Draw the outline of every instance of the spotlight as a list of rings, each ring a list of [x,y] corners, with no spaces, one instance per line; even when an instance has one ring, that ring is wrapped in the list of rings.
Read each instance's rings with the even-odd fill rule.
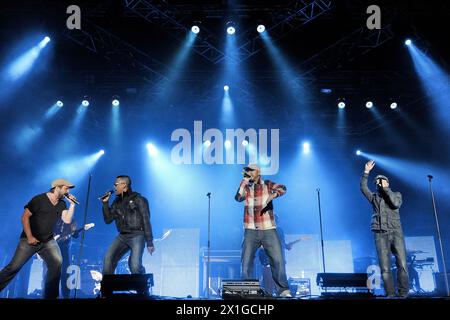
[[[50,41],[50,39],[47,35],[39,44],[40,49],[41,48],[44,48]]]
[[[366,108],[370,109],[371,108],[373,107],[373,102],[371,101],[367,101],[366,104]]]
[[[344,98],[338,98],[338,108],[340,109],[344,109],[346,105],[345,100]]]
[[[359,156],[361,155],[361,151],[359,150],[360,149],[356,150],[356,155]]]
[[[204,140],[204,145],[206,148],[210,147],[211,143],[211,141],[210,140],[206,140],[205,142]]]
[[[308,142],[304,142],[302,146],[303,148],[303,154],[309,154],[310,152],[310,143]]]
[[[390,105],[390,107],[392,110],[396,109],[398,105],[397,104],[396,102],[392,102]]]
[[[261,24],[257,26],[257,32],[259,33],[263,33],[265,30],[265,26]]]
[[[113,96],[112,99],[112,105],[115,106],[119,106],[120,104],[119,97],[117,96]]]
[[[243,140],[242,143],[242,144],[244,147],[248,146],[249,142],[247,140]]]
[[[105,153],[105,152],[102,148],[99,152],[100,155],[104,155]]]
[[[90,103],[87,96],[85,96],[82,102],[82,106],[87,107],[91,104]]]
[[[224,88],[224,91],[229,91],[229,87],[230,86],[226,85],[222,88]]]
[[[63,102],[60,100],[59,99],[56,103],[57,106],[59,107],[63,107]]]
[[[191,31],[195,34],[197,34],[201,31],[200,30],[199,26],[195,25],[191,27]]]
[[[146,148],[147,146],[148,154],[152,157],[153,157],[157,156],[158,152],[157,148],[151,143],[147,143]]]
[[[233,35],[234,34],[236,30],[233,22],[232,21],[228,21],[230,22],[227,22],[226,27],[227,25],[227,32],[229,35]]]
[[[226,147],[227,149],[231,147],[231,142],[228,140],[226,140],[224,144],[225,145],[225,149]]]
[[[332,89],[328,88],[321,88],[320,92],[324,94],[328,94],[332,93]]]
[[[413,42],[409,39],[408,38],[405,42],[405,45],[410,46],[412,43]]]

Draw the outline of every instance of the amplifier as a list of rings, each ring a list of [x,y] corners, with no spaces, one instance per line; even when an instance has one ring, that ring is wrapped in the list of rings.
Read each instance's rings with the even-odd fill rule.
[[[222,294],[222,298],[226,299],[227,298],[256,298],[264,296],[264,293],[259,284],[259,280],[255,279],[235,280],[222,280],[222,286],[221,290]]]

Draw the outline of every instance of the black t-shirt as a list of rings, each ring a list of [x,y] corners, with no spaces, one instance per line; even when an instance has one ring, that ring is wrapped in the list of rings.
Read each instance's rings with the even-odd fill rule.
[[[28,209],[32,214],[30,218],[30,226],[32,234],[35,238],[42,242],[47,242],[53,238],[53,232],[56,222],[60,219],[62,215],[62,211],[67,209],[66,203],[62,200],[61,200],[54,206],[45,192],[34,197],[33,197],[31,201],[23,207]],[[27,238],[24,230],[21,235],[21,238]]]

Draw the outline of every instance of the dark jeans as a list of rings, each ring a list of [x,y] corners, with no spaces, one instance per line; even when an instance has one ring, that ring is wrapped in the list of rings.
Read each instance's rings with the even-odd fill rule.
[[[70,290],[67,284],[67,281],[69,277],[67,270],[70,265],[70,239],[65,242],[59,244],[59,245],[61,252],[62,257],[61,286],[61,291],[62,297],[66,299],[71,297],[70,296]]]
[[[57,242],[53,239],[47,242],[43,243],[42,242],[36,245],[29,245],[26,238],[21,238],[11,261],[4,269],[0,271],[0,291],[4,289],[8,284],[20,270],[23,266],[34,254],[38,253],[42,258],[47,267],[48,270],[45,281],[44,298],[49,299],[56,299],[59,294],[59,284],[60,280],[62,259],[60,250]]]
[[[131,253],[129,257],[128,262],[129,267],[132,274],[145,274],[145,269],[142,264],[142,257],[145,245],[145,240],[143,234],[119,234],[110,246],[104,258],[103,269],[103,275],[108,274],[114,274],[114,272],[120,259],[129,251],[131,250]]]
[[[391,269],[391,253],[394,255],[397,269],[397,279],[398,295],[403,296],[408,294],[409,290],[409,279],[407,267],[405,243],[402,230],[391,230],[384,232],[374,232],[374,236],[382,278],[384,283],[384,288],[388,296],[395,296],[395,290],[393,277]]]
[[[283,257],[281,243],[276,229],[262,230],[257,230],[245,229],[244,238],[242,246],[242,255],[241,259],[242,263],[242,279],[250,279],[254,278],[254,260],[257,249],[262,245],[264,248],[268,257],[272,272],[272,276],[279,293],[285,290],[289,290],[288,280],[287,279]]]

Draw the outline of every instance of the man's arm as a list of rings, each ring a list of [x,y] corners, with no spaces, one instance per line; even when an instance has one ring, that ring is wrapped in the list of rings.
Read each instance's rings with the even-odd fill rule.
[[[239,187],[235,196],[235,200],[239,202],[241,202],[245,200],[245,188],[248,183],[249,183],[249,179],[247,178],[243,178],[245,179],[242,179]]]
[[[69,224],[72,222],[73,214],[74,216],[75,203],[71,202],[68,210],[64,210],[62,211],[62,215],[61,217],[64,223]]]
[[[151,255],[154,251],[153,237],[152,228],[150,220],[150,211],[148,201],[147,199],[143,197],[139,197],[138,206],[139,204],[139,209],[143,217],[144,226],[144,235],[147,245],[147,249]]]
[[[399,209],[402,204],[402,196],[400,192],[394,192],[389,188],[381,188],[382,194],[383,197],[388,204],[395,209]]]
[[[24,232],[26,235],[28,244],[33,245],[37,244],[39,242],[32,234],[30,226],[30,218],[32,214],[28,208],[27,207],[24,211],[24,212],[21,219],[23,227]]]
[[[269,186],[269,191],[271,198],[271,200],[275,198],[279,197],[285,194],[287,190],[286,186],[280,184],[272,183],[274,182],[269,182],[268,188]]]
[[[114,216],[112,213],[108,203],[109,197],[108,197],[103,200],[102,201],[102,210],[104,222],[107,224],[109,224],[114,221]]]
[[[367,183],[370,172],[373,168],[375,166],[375,162],[371,160],[365,164],[365,169],[360,181],[360,189],[365,197],[367,198],[370,203],[372,202],[373,198],[373,194],[368,187]]]

